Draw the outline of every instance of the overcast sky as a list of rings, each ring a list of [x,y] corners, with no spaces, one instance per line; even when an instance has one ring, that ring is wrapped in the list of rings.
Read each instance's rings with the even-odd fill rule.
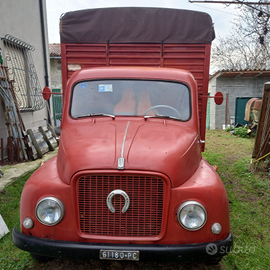
[[[229,7],[223,4],[188,3],[190,2],[186,0],[120,0],[46,0],[47,10],[48,33],[49,35],[49,43],[60,43],[59,30],[59,19],[61,15],[66,12],[70,11],[93,8],[110,7],[123,7],[127,6],[146,7],[157,7],[174,8],[194,10],[201,11],[208,13],[212,18],[217,36],[224,36],[229,33],[232,26],[231,22],[233,18],[234,8],[231,4]]]

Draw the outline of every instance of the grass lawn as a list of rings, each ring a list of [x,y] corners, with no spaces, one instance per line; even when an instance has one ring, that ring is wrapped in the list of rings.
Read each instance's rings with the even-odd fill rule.
[[[20,250],[13,245],[11,231],[16,226],[20,229],[20,220],[19,216],[20,198],[21,192],[25,183],[31,174],[28,174],[23,177],[19,179],[5,190],[0,192],[0,212],[10,232],[1,239],[0,240],[0,269],[28,269],[33,263],[33,261],[27,252],[24,252]]]
[[[16,248],[12,242],[12,237],[10,232],[0,240],[0,269],[93,269],[189,269],[193,270],[210,269],[229,269],[244,269],[248,270],[253,269],[269,269],[270,261],[270,174],[265,172],[253,174],[249,172],[248,168],[254,143],[254,139],[236,137],[224,131],[208,131],[206,139],[206,149],[203,155],[212,165],[217,165],[219,169],[218,172],[226,188],[230,202],[231,230],[234,236],[234,247],[231,253],[222,260],[218,265],[212,266],[208,266],[203,263],[139,263],[111,261],[104,262],[96,261],[79,261],[55,259],[46,263],[38,263],[32,260],[29,254]],[[11,232],[15,225],[19,228],[19,214],[20,194],[24,184],[30,175],[27,175],[17,181],[0,194],[0,212]]]
[[[231,254],[224,258],[221,263],[221,269],[269,269],[270,263],[270,203],[270,177],[269,173],[257,172],[256,175],[250,173],[248,169],[254,144],[254,139],[244,138],[240,138],[221,131],[211,131],[207,133],[206,144],[206,150],[203,155],[210,163],[219,167],[218,172],[226,188],[230,203],[231,230],[234,236],[234,247]]]

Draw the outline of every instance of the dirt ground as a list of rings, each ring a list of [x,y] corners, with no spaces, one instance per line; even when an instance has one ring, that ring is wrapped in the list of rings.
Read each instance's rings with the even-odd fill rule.
[[[36,270],[40,269],[55,270],[65,269],[66,270],[84,270],[88,269],[99,270],[120,270],[124,269],[135,270],[152,270],[156,269],[169,270],[183,269],[190,270],[201,270],[205,269],[210,270],[219,269],[223,269],[222,264],[214,265],[207,265],[204,263],[183,263],[179,262],[169,263],[162,263],[150,262],[146,263],[140,262],[111,261],[96,261],[92,260],[88,261],[64,260],[59,259],[55,259],[45,264],[41,263],[35,263],[35,267],[32,269]]]

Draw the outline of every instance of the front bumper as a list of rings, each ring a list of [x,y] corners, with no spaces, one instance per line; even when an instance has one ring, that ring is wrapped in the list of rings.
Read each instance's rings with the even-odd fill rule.
[[[211,260],[228,254],[232,250],[233,242],[233,237],[231,232],[227,238],[219,241],[199,244],[177,245],[146,245],[124,244],[115,244],[93,243],[75,242],[52,240],[26,235],[18,231],[16,227],[15,227],[12,234],[14,244],[19,248],[28,252],[48,257],[78,259],[99,259],[100,250],[113,250],[120,251],[124,250],[135,251],[139,251],[140,253],[139,261],[182,261],[186,260],[190,261],[197,260]]]

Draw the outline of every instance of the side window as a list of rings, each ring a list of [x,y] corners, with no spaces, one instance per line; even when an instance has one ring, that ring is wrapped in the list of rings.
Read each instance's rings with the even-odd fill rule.
[[[31,51],[34,51],[34,47],[16,38],[6,34],[5,38],[2,38],[4,45],[5,64],[8,69],[8,75],[9,79],[12,83],[20,111],[36,111],[41,109],[45,107],[45,103],[43,99],[41,94],[42,90],[40,85],[32,58]]]

